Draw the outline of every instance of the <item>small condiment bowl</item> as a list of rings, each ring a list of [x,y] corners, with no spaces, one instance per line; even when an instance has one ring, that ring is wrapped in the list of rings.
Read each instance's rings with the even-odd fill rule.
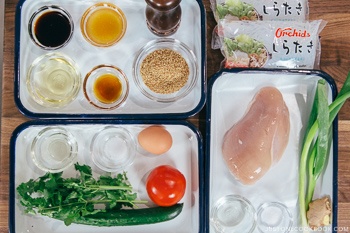
[[[240,232],[250,233],[254,231],[256,227],[256,212],[250,201],[243,197],[238,195],[226,195],[217,200],[213,207],[211,209],[210,218],[211,224],[217,233],[242,233]]]
[[[31,156],[34,163],[37,167],[46,172],[56,173],[64,170],[70,166],[76,161],[78,150],[78,146],[77,142],[72,134],[64,128],[56,126],[48,127],[41,130],[37,135],[32,142],[31,147]]]
[[[86,76],[83,83],[83,91],[86,99],[90,104],[99,109],[104,110],[110,110],[115,109],[123,105],[128,97],[129,91],[129,85],[128,80],[124,72],[119,68],[112,65],[100,65],[93,68]]]
[[[270,232],[273,230],[273,232],[284,233],[288,233],[290,230],[293,224],[293,217],[291,213],[285,205],[281,203],[277,202],[270,202],[262,204],[258,209],[257,212],[257,218],[258,228],[261,233]]]
[[[28,71],[26,83],[29,94],[35,102],[43,106],[47,107],[60,108],[65,106],[72,102],[77,96],[81,87],[81,75],[75,62],[69,57],[63,54],[54,52],[43,55],[34,60]]]
[[[125,34],[127,27],[127,21],[125,16],[123,12],[120,8],[113,4],[108,2],[99,2],[88,8],[83,15],[80,22],[80,26],[83,37],[91,44],[98,47],[109,47],[114,45],[122,39]]]
[[[68,44],[72,37],[74,29],[74,23],[70,14],[66,10],[58,6],[52,5],[50,6],[44,6],[34,12],[29,21],[28,25],[28,29],[30,37],[35,44],[43,49],[48,50],[55,50],[63,47]]]
[[[178,40],[170,38],[159,38],[161,39],[156,39],[149,42],[143,47],[138,52],[134,61],[133,68],[133,75],[134,81],[139,90],[143,95],[152,100],[159,102],[167,103],[176,101],[181,99],[188,95],[193,89],[197,82],[198,76],[198,66],[196,57],[191,49],[186,45]],[[171,86],[176,84],[175,80],[170,80],[170,90],[157,90],[156,91],[154,87],[150,87],[151,84],[146,85],[144,78],[141,73],[142,66],[145,59],[152,53],[156,51],[160,51],[165,49],[173,51],[181,55],[181,56],[187,64],[189,73],[187,81],[180,86],[181,87],[177,86],[176,89]],[[150,65],[152,66],[147,66],[152,68],[148,70],[152,74],[152,78],[158,75],[156,66]],[[159,61],[166,61],[170,57],[159,58]],[[150,80],[150,83],[156,83],[160,81],[156,80]],[[180,62],[175,61],[173,66],[177,66]],[[160,84],[163,85],[164,81]],[[160,92],[164,91],[164,93]]]
[[[132,134],[126,129],[122,127],[107,126],[95,134],[93,138],[90,146],[91,156],[92,160],[97,167],[107,172],[119,172],[125,169],[133,163],[136,153],[136,143],[134,138]]]

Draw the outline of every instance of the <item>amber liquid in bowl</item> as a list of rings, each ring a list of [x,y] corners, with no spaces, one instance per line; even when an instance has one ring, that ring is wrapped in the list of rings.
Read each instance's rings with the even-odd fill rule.
[[[112,65],[100,65],[93,68],[85,77],[83,85],[83,91],[86,99],[90,104],[99,109],[112,110],[119,107],[123,105],[127,98],[129,91],[129,85],[128,80],[124,72],[120,69]]]
[[[93,91],[95,96],[100,102],[104,103],[109,104],[113,103],[119,99],[122,93],[122,85],[118,77],[117,77],[112,74],[104,74],[97,78],[95,82],[93,87]]]
[[[92,44],[96,46],[105,47],[113,45],[121,39],[125,33],[126,29],[126,21],[125,17],[123,13],[120,9],[113,5],[109,3],[100,3],[93,6],[87,10],[83,16],[81,23],[82,31],[85,38]]]

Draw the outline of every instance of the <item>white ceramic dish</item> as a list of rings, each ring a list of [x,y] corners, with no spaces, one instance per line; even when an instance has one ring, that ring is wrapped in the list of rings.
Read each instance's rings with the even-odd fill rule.
[[[298,176],[299,156],[305,129],[315,93],[317,81],[323,78],[329,82],[329,101],[333,99],[335,85],[333,79],[324,73],[315,71],[291,71],[265,70],[256,71],[238,70],[236,71],[222,71],[211,79],[209,93],[207,138],[209,158],[207,166],[208,174],[208,193],[207,214],[218,199],[229,194],[241,195],[249,200],[257,210],[262,203],[277,202],[284,204],[293,216],[293,223],[292,227],[300,227],[298,204]],[[253,185],[243,185],[231,175],[222,157],[221,145],[222,145],[225,132],[242,117],[258,89],[270,85],[277,87],[281,92],[289,110],[291,127],[289,142],[281,160],[270,168],[263,178]],[[325,227],[325,232],[332,232],[337,223],[337,187],[336,183],[337,177],[337,156],[336,152],[337,144],[337,139],[334,133],[334,139],[326,171],[318,183],[314,197],[319,198],[327,195],[331,197],[333,208],[333,226]],[[215,232],[211,226],[207,215],[207,231],[211,233]],[[259,232],[257,227],[254,232]],[[338,132],[334,126],[334,132]],[[293,228],[289,229],[293,233]]]
[[[184,207],[180,215],[171,221],[154,224],[136,226],[110,227],[97,227],[73,224],[67,227],[63,222],[38,215],[34,216],[25,214],[22,207],[19,202],[15,189],[20,183],[25,182],[32,178],[36,178],[46,173],[38,169],[32,161],[28,150],[32,140],[39,131],[49,126],[59,125],[68,130],[77,139],[78,145],[78,151],[77,162],[91,166],[96,177],[104,173],[94,165],[90,155],[90,144],[94,134],[108,125],[123,127],[135,136],[143,129],[153,123],[143,124],[139,122],[129,123],[111,122],[98,123],[93,121],[81,123],[69,122],[42,122],[28,123],[21,126],[14,132],[11,143],[11,163],[10,220],[9,224],[11,233],[19,233],[30,232],[43,233],[47,232],[56,233],[82,232],[91,233],[97,232],[106,233],[116,233],[120,232],[125,233],[162,233],[166,232],[173,233],[185,233],[202,232],[203,225],[201,222],[203,193],[202,189],[203,185],[202,164],[202,143],[201,138],[197,130],[190,124],[183,122],[167,122],[162,124],[171,134],[173,138],[173,145],[169,151],[165,154],[157,157],[150,157],[137,153],[132,165],[126,168],[128,178],[135,191],[140,199],[149,201],[149,205],[154,205],[148,197],[144,184],[147,174],[155,167],[166,164],[175,167],[184,174],[187,184],[185,194],[183,198],[180,202],[184,203]],[[63,171],[63,177],[69,177],[75,176],[74,167],[72,166]]]
[[[127,28],[124,37],[112,47],[99,48],[90,44],[83,38],[80,28],[80,19],[86,9],[97,2],[93,0],[83,1],[68,0],[60,1],[51,0],[45,1],[21,0],[16,15],[16,69],[15,98],[17,106],[24,115],[35,118],[58,118],[89,117],[119,118],[130,119],[130,114],[139,118],[151,118],[161,117],[165,114],[174,118],[186,118],[197,113],[205,104],[205,68],[204,64],[205,58],[205,11],[201,1],[181,1],[182,15],[182,20],[178,31],[170,37],[180,41],[188,46],[196,56],[199,70],[197,80],[191,93],[181,100],[170,103],[162,103],[149,99],[141,94],[133,80],[132,72],[133,62],[138,51],[148,42],[158,38],[147,27],[145,15],[146,1],[133,0],[114,2],[124,13],[127,19]],[[66,107],[53,109],[42,106],[34,102],[28,93],[25,82],[28,69],[31,63],[39,56],[48,53],[32,42],[29,36],[28,23],[31,16],[38,8],[49,5],[57,5],[67,10],[73,19],[74,25],[73,36],[65,47],[55,50],[68,56],[76,62],[83,78],[93,67],[104,64],[109,64],[119,67],[126,75],[130,84],[129,96],[122,107],[108,111],[97,109],[90,105],[84,97],[83,91],[80,91],[76,99]]]

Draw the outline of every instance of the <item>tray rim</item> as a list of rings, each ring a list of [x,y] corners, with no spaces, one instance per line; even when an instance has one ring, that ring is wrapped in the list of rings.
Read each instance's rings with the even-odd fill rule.
[[[127,114],[114,114],[92,113],[79,114],[77,113],[40,113],[29,110],[22,104],[20,97],[20,48],[21,24],[22,6],[28,0],[21,0],[17,3],[15,17],[15,45],[14,68],[14,97],[15,103],[18,109],[23,115],[32,119],[73,119],[80,118],[93,119],[97,118],[102,119],[163,119],[165,114],[168,119],[185,119],[194,115],[201,111],[206,102],[207,85],[206,78],[206,39],[206,14],[204,5],[201,0],[195,0],[199,6],[200,12],[201,50],[200,48],[201,56],[200,64],[201,76],[199,78],[201,82],[201,96],[197,105],[191,110],[186,112],[170,113],[158,113],[140,114],[142,113],[135,114],[131,113]]]
[[[44,120],[33,120],[25,122],[16,127],[11,136],[10,141],[10,149],[9,158],[10,162],[9,177],[9,202],[8,200],[9,213],[8,217],[9,233],[16,233],[15,204],[15,174],[16,166],[15,162],[16,156],[16,142],[19,135],[26,129],[33,126],[47,126],[60,124],[61,125],[85,125],[89,124],[100,125],[150,125],[155,124],[184,126],[190,129],[196,137],[198,144],[198,211],[199,209],[198,218],[198,233],[204,232],[205,194],[204,187],[205,189],[204,174],[204,147],[203,138],[199,130],[190,122],[183,120],[155,120],[151,119],[141,120],[107,120],[109,119],[95,120],[90,119],[84,120],[72,120],[58,119],[52,120],[46,119]]]
[[[287,69],[249,68],[238,68],[228,69],[224,68],[215,73],[210,79],[208,83],[207,99],[206,112],[206,128],[205,135],[206,139],[205,144],[205,150],[206,158],[204,166],[205,174],[205,199],[204,201],[205,205],[204,222],[205,226],[204,227],[205,233],[210,233],[210,221],[209,223],[210,210],[209,206],[210,202],[210,147],[211,125],[211,114],[212,92],[213,86],[216,80],[220,78],[224,73],[228,73],[235,74],[244,72],[261,73],[276,73],[310,75],[316,75],[321,77],[327,81],[330,86],[332,93],[333,101],[338,93],[336,83],[334,79],[330,75],[325,72],[321,70],[305,69]],[[338,115],[333,122],[333,169],[332,173],[333,177],[332,184],[333,182],[332,193],[332,233],[336,233],[338,217]]]

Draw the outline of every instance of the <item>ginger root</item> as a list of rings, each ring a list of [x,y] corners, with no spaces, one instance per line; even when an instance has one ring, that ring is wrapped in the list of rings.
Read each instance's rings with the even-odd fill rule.
[[[307,212],[307,217],[309,225],[312,230],[315,230],[320,227],[329,225],[331,222],[331,213],[332,213],[330,200],[327,196],[323,198],[317,199],[312,201],[309,205],[309,209]]]

